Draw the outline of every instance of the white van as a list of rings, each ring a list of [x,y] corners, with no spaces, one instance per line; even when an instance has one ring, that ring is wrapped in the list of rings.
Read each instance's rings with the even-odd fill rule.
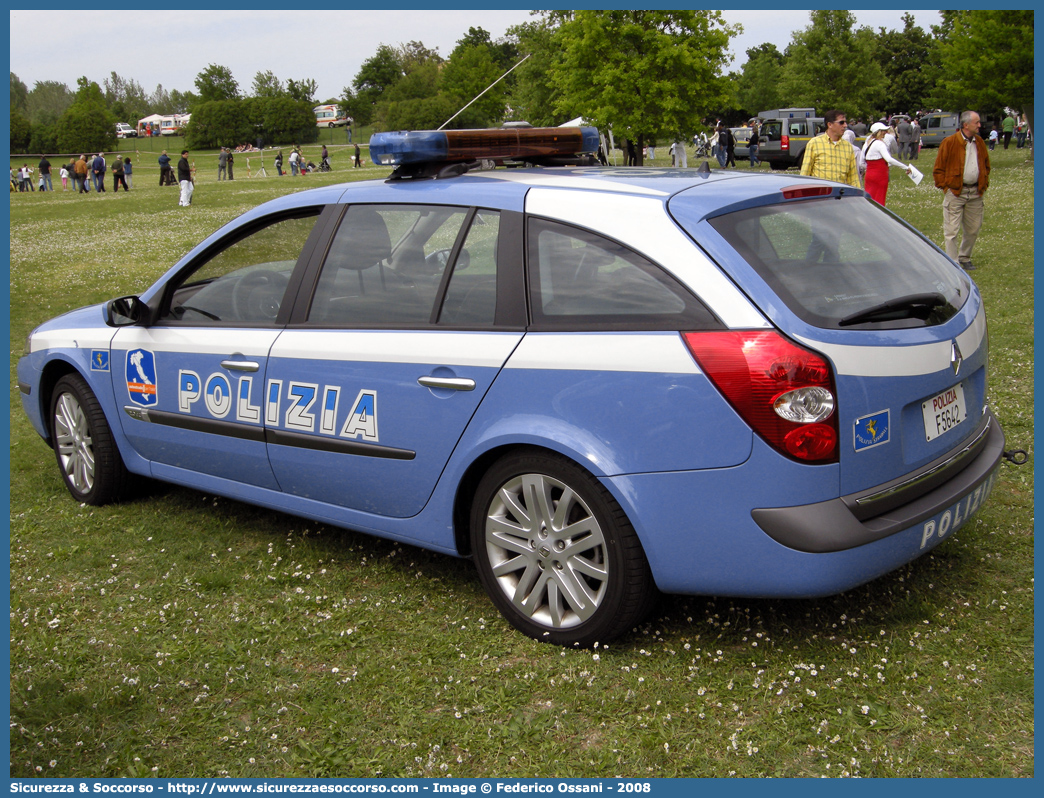
[[[121,122],[117,122],[115,126],[117,138],[121,139],[131,137],[137,137],[137,133],[136,129],[125,123]]]
[[[351,124],[352,118],[342,114],[339,108],[336,104],[327,104],[314,107],[314,111],[316,119],[316,126],[331,128]]]

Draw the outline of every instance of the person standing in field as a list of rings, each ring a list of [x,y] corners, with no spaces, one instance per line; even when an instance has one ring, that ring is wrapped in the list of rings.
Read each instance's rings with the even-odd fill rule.
[[[943,190],[943,235],[946,254],[967,270],[974,269],[972,250],[982,225],[984,214],[983,196],[989,185],[990,158],[986,143],[979,134],[981,116],[973,111],[966,111],[960,115],[960,129],[941,142],[933,171],[935,186]],[[958,249],[957,235],[961,233],[961,241]]]
[[[177,164],[177,168],[178,178],[181,190],[179,201],[179,206],[186,207],[191,205],[192,197],[194,190],[193,178],[194,168],[191,167],[187,158],[188,150],[183,150],[180,159]]]

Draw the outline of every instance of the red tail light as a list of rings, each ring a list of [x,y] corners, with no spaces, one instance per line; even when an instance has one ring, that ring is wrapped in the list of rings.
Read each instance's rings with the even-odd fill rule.
[[[797,460],[816,463],[835,462],[838,456],[838,437],[835,387],[831,367],[821,355],[795,344],[774,331],[684,332],[686,344],[702,369],[744,420],[773,447]]]
[[[781,151],[789,151],[789,136],[785,134],[781,136]]]

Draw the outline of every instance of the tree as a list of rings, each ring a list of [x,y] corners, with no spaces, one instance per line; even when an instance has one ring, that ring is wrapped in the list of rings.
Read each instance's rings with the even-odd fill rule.
[[[562,49],[549,74],[562,90],[554,109],[568,118],[581,115],[599,127],[612,127],[615,135],[636,141],[640,153],[645,141],[691,135],[708,110],[725,102],[730,91],[722,73],[729,60],[728,42],[740,29],[726,24],[719,11],[694,11],[628,10],[562,12],[558,39]]]
[[[149,99],[141,85],[132,79],[128,80],[120,77],[114,70],[109,77],[104,81],[106,101],[113,112],[119,119],[124,120],[133,125],[137,119],[147,116],[149,108]]]
[[[16,108],[12,107],[10,114],[10,153],[23,153],[28,150],[32,133],[32,126],[29,119],[21,111]]]
[[[311,102],[295,100],[285,95],[280,97],[253,97],[242,99],[214,101],[196,104],[186,135],[186,146],[191,149],[207,149],[247,142],[253,143],[259,135],[269,144],[311,143],[319,137]]]
[[[318,139],[319,132],[316,126],[312,100],[297,100],[287,97],[263,99],[251,101],[256,107],[252,112],[251,117],[266,142],[270,144],[291,143],[301,144],[312,143]]]
[[[162,84],[158,84],[155,90],[149,97],[149,109],[151,113],[172,113],[170,95],[163,87]]]
[[[935,41],[920,28],[915,25],[913,16],[907,12],[903,17],[904,29],[899,31],[880,29],[877,39],[875,59],[881,66],[888,82],[886,92],[887,102],[881,110],[891,112],[915,112],[925,109],[939,77],[938,53]]]
[[[243,101],[231,99],[198,102],[193,111],[191,121],[186,131],[185,146],[190,149],[209,149],[222,146],[234,146],[238,143],[255,141],[255,130],[247,112],[247,104]]]
[[[24,115],[28,115],[27,97],[28,99],[28,89],[26,85],[15,73],[10,72],[10,109],[19,111]]]
[[[78,89],[73,103],[62,116],[58,124],[57,149],[64,152],[94,152],[112,149],[115,143],[115,116],[107,107],[101,88],[97,83],[89,81],[85,76],[77,80]]]
[[[294,100],[305,102],[314,105],[315,103],[314,99],[317,88],[317,82],[313,79],[305,79],[298,81],[291,79],[287,81],[287,95]]]
[[[557,28],[546,17],[532,22],[521,23],[508,29],[508,33],[520,58],[528,56],[512,73],[514,80],[509,84],[507,100],[508,118],[517,121],[527,121],[536,126],[549,126],[563,120],[563,116],[556,113],[555,107],[560,95],[559,86],[549,77],[557,50]]]
[[[28,115],[33,125],[53,125],[70,106],[74,100],[74,95],[65,84],[55,81],[42,81],[35,83],[27,98]]]
[[[210,63],[207,68],[200,72],[195,79],[195,85],[198,91],[198,96],[201,103],[224,100],[231,100],[239,98],[239,88],[229,68]]]
[[[874,58],[876,40],[872,31],[865,27],[853,31],[855,16],[850,11],[819,10],[810,12],[811,24],[803,30],[795,33],[786,52],[786,66],[783,71],[781,84],[790,105],[814,107],[819,114],[837,107],[853,117],[871,118],[884,107],[887,99],[887,79],[881,66]]]
[[[735,101],[738,108],[743,110],[748,117],[756,115],[762,111],[787,105],[787,101],[780,84],[786,58],[773,43],[764,43],[755,48],[750,48],[746,51],[747,59],[735,81],[736,90]]]
[[[437,50],[426,47],[422,42],[412,41],[400,46],[398,50],[398,59],[403,73],[407,74],[416,67],[429,63],[439,64],[443,61]]]
[[[176,89],[170,92],[168,96],[168,101],[169,107],[158,111],[161,113],[169,113],[182,114],[191,112],[196,104],[201,103],[201,98],[191,92],[182,92]]]
[[[350,109],[349,113],[359,125],[369,125],[374,115],[377,103],[385,91],[402,79],[404,74],[398,53],[389,45],[381,44],[374,55],[364,61],[352,84],[354,92],[349,92],[347,87],[342,94],[342,102]]]
[[[416,129],[429,129],[436,128],[452,115],[456,108],[450,107],[452,103],[443,95],[440,99],[438,90],[439,70],[436,62],[427,62],[416,66],[403,78],[383,92],[375,114],[375,125],[381,130]],[[438,97],[440,102],[433,102]]]
[[[1022,109],[1033,102],[1034,32],[1034,12],[1009,10],[988,11],[980,10],[944,11],[944,24],[940,27],[939,54],[941,73],[936,99],[939,106],[962,110],[974,108],[990,111],[1011,107]]]
[[[286,93],[281,80],[270,70],[258,71],[255,75],[251,91],[252,96],[258,98],[268,98],[284,96]]]
[[[487,127],[503,118],[507,85],[502,81],[489,88],[501,75],[501,71],[494,59],[489,46],[480,44],[456,49],[441,71],[439,83],[440,92],[455,107],[450,116],[463,109],[448,125],[454,128],[480,128]],[[470,101],[472,104],[464,108]]]

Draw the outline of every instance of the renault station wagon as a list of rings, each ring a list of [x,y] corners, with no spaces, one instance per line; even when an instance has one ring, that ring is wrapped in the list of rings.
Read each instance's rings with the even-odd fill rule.
[[[24,411],[50,447],[73,499],[93,506],[123,499],[134,476],[148,477],[471,560],[494,605],[522,633],[554,644],[589,646],[628,632],[647,614],[657,593],[789,598],[823,596],[849,590],[908,563],[946,541],[988,500],[1004,447],[1004,434],[987,401],[988,335],[983,300],[970,276],[920,233],[852,187],[793,175],[588,166],[599,139],[593,127],[386,133],[372,137],[371,157],[392,169],[390,178],[299,191],[261,205],[213,233],[140,294],[71,312],[40,325],[29,335],[17,371]]]

